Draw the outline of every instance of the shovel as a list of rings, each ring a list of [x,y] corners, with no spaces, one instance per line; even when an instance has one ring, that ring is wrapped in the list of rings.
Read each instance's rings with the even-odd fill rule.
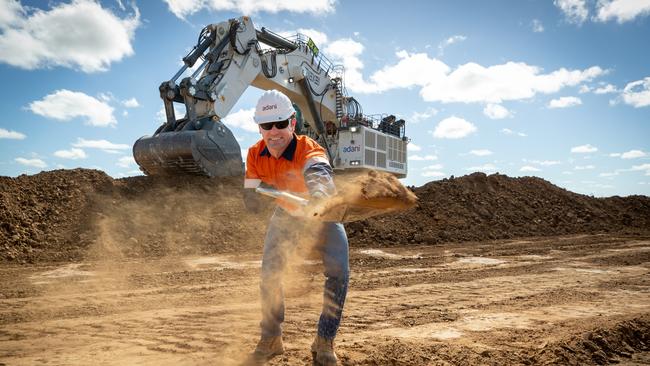
[[[393,213],[405,210],[415,206],[417,200],[412,197],[402,197],[391,195],[367,197],[361,194],[340,194],[320,200],[315,204],[311,204],[309,200],[298,196],[289,192],[266,188],[258,187],[256,191],[261,194],[276,198],[282,198],[295,204],[301,208],[299,216],[320,221],[337,222],[352,222],[366,219],[372,217],[389,213]]]

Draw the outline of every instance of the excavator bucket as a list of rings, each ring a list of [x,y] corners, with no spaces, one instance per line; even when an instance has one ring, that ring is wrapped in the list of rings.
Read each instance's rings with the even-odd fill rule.
[[[137,140],[133,148],[134,159],[146,175],[175,175],[182,174],[203,175],[211,177],[222,177],[243,175],[243,164],[240,147],[230,130],[220,121],[214,121],[209,118],[204,118],[191,125],[187,123],[168,131],[169,127],[162,126],[153,136],[146,136]]]

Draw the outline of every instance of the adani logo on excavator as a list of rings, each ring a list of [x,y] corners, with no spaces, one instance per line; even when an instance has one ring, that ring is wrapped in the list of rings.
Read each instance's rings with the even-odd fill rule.
[[[360,150],[361,150],[359,145],[355,146],[347,146],[342,148],[342,151],[345,153],[356,152],[360,152]]]

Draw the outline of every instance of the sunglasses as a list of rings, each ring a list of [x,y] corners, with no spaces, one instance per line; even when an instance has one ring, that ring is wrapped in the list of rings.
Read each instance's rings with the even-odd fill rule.
[[[277,130],[278,129],[283,129],[287,128],[289,124],[289,120],[284,120],[282,121],[266,123],[259,124],[260,127],[264,130],[270,130],[275,126]]]

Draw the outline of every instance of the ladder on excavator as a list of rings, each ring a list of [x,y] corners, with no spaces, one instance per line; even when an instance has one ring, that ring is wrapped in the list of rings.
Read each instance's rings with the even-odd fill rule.
[[[333,81],[335,90],[336,118],[339,120],[345,115],[346,111],[344,111],[344,100],[346,95],[343,78],[344,73],[344,69],[342,65],[336,65],[331,70],[334,76],[331,80]]]

